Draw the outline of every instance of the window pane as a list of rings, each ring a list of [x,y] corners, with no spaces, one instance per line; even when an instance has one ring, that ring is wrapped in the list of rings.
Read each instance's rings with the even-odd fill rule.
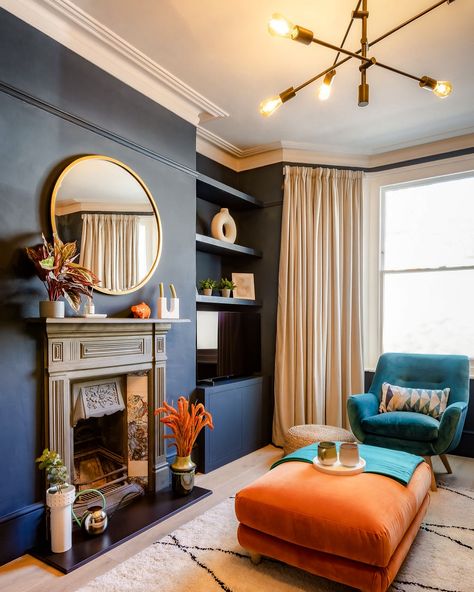
[[[396,189],[386,189],[384,195],[385,218],[384,239],[384,269],[407,269],[452,266],[461,266],[474,265],[474,176],[423,185],[400,187]]]
[[[383,333],[383,351],[391,351],[421,353],[437,353],[464,354],[474,358],[474,307],[473,303],[474,285],[474,270],[460,271],[384,274]]]

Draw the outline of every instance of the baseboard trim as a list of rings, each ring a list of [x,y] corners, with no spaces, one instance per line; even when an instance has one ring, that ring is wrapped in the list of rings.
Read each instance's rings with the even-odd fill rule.
[[[36,503],[24,507],[14,512],[0,518],[0,539],[3,543],[0,547],[0,566],[24,554],[39,543],[41,539],[44,539],[45,526],[44,517],[45,515],[43,503]]]

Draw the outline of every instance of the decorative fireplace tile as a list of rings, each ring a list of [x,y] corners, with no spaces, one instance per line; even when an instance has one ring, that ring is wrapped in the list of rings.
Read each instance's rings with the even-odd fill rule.
[[[148,476],[148,379],[147,375],[127,375],[127,413],[128,435],[128,475],[132,478],[145,478],[145,483]],[[143,479],[137,479],[142,483]]]

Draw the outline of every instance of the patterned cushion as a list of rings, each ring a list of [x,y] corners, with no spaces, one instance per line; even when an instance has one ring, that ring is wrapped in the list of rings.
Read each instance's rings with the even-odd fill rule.
[[[382,386],[382,395],[379,410],[380,413],[395,411],[408,411],[422,413],[438,419],[446,408],[449,395],[450,389],[446,388],[442,390],[432,390],[420,388],[408,388],[394,385],[384,382]]]

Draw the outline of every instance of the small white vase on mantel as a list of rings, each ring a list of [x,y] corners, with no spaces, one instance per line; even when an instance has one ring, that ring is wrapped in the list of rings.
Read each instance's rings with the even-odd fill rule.
[[[64,318],[65,314],[65,308],[64,301],[54,301],[49,300],[45,301],[40,301],[39,306],[40,317],[45,318]]]
[[[72,546],[72,507],[75,497],[75,487],[72,485],[67,485],[59,490],[55,487],[50,487],[46,493],[46,503],[49,508],[50,512],[51,549],[53,553],[61,553],[69,550]]]

